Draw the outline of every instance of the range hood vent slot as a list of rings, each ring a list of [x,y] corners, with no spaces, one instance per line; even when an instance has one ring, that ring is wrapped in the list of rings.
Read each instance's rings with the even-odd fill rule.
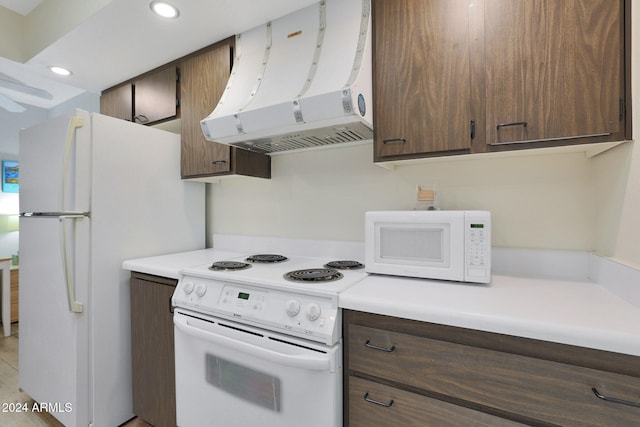
[[[352,143],[373,138],[372,114],[371,37],[371,11],[370,0],[325,0],[236,36],[236,56],[233,69],[225,90],[217,106],[209,116],[201,121],[202,130],[207,140],[267,154],[277,152]]]
[[[332,127],[309,130],[298,133],[292,133],[254,140],[235,143],[233,145],[245,149],[267,154],[286,151],[310,148],[368,140],[372,138],[372,131],[363,124],[356,124],[347,128],[343,126],[337,130]]]

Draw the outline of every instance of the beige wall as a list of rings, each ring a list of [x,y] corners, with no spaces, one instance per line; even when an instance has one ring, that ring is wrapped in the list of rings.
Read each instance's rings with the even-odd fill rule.
[[[640,148],[633,143],[627,143],[590,159],[582,153],[552,153],[500,158],[490,158],[480,155],[449,159],[418,165],[401,166],[392,172],[372,164],[372,144],[352,147],[273,156],[273,176],[272,180],[236,179],[210,185],[208,191],[208,233],[229,233],[346,240],[363,240],[363,213],[368,210],[395,209],[412,209],[415,202],[415,189],[418,184],[436,185],[442,196],[442,207],[446,209],[484,209],[492,211],[494,246],[593,251],[640,268]],[[638,69],[640,58],[640,8],[633,8],[633,70]],[[634,119],[634,135],[640,135],[640,73],[633,77]]]
[[[347,240],[363,240],[364,212],[368,210],[414,209],[417,185],[435,186],[441,193],[442,209],[484,209],[492,211],[494,227],[494,246],[588,250],[595,249],[595,211],[591,176],[592,162],[581,153],[535,155],[500,158],[469,156],[416,165],[399,166],[392,172],[372,163],[372,143],[360,146],[294,153],[274,156],[272,164],[273,175],[271,180],[243,179],[227,180],[209,187],[209,215],[210,232]]]
[[[601,254],[640,268],[640,146],[636,143],[619,147],[596,158],[594,164],[595,187],[597,202],[597,233],[596,249]],[[640,69],[640,7],[632,7],[632,70]],[[634,125],[633,134],[637,140],[640,133],[640,75],[635,70],[632,74],[633,120]]]
[[[0,8],[0,57],[8,58],[16,62],[24,63],[55,41],[70,31],[90,16],[111,2],[111,0],[48,0],[42,3],[26,16],[15,13],[4,8]]]
[[[25,60],[22,44],[23,36],[24,17],[8,9],[0,7],[0,57],[10,59],[17,62],[24,62]]]
[[[25,44],[24,46],[26,58],[30,58],[37,54],[52,43],[69,32],[89,17],[111,2],[111,0],[47,0],[34,9],[25,19]]]

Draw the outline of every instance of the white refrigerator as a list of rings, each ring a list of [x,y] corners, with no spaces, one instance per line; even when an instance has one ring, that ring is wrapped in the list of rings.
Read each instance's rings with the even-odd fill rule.
[[[57,118],[20,132],[20,192],[19,383],[19,387],[66,426],[115,427],[132,417],[129,274],[120,268],[125,259],[205,248],[205,188],[203,183],[180,181],[180,135],[77,109],[75,114]]]

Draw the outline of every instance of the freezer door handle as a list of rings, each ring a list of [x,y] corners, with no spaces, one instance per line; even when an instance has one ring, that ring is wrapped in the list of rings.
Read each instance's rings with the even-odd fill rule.
[[[73,144],[74,140],[75,140],[76,130],[84,126],[84,119],[79,116],[73,116],[70,121],[68,130],[64,156],[63,172],[62,181],[62,190],[60,196],[60,210],[64,212],[66,208],[67,184],[68,186],[69,165],[71,157]]]
[[[71,269],[69,250],[67,240],[67,221],[72,220],[74,221],[80,219],[87,218],[87,216],[82,214],[72,214],[68,215],[59,215],[59,220],[61,229],[60,232],[61,256],[62,256],[63,271],[65,279],[69,306],[69,310],[74,313],[83,313],[83,304],[76,300],[76,290],[74,278]]]
[[[67,218],[76,217],[89,217],[91,212],[71,211],[66,211],[64,212],[23,212],[19,215],[26,218],[30,217],[39,218],[52,218],[69,217]]]

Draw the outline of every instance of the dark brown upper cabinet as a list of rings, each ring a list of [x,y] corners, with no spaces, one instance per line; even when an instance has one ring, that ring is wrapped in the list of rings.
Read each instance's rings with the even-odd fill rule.
[[[217,182],[222,177],[236,175],[271,178],[271,160],[269,156],[205,140],[199,121],[208,116],[217,104],[224,91],[231,72],[235,39],[232,37],[185,56],[161,67],[104,91],[100,99],[101,113],[142,124],[157,124],[180,117],[181,149],[181,178],[210,182]]]
[[[133,121],[133,88],[130,82],[107,90],[102,93],[100,99],[100,112],[106,115],[129,121]]]
[[[578,142],[591,138],[602,141],[621,140],[625,138],[624,107],[625,94],[624,73],[624,2],[608,0],[570,1],[565,0],[516,2],[508,0],[488,0],[484,2],[485,30],[485,57],[486,143],[492,146],[554,141],[558,144]]]
[[[174,66],[170,66],[166,68],[146,74],[134,80],[134,107],[133,118],[136,123],[145,124],[153,124],[168,120],[175,119],[178,114],[178,69]]]
[[[100,113],[145,125],[150,125],[177,118],[179,114],[178,85],[178,70],[175,65],[152,71],[106,90],[101,94],[100,103]]]
[[[211,113],[224,92],[231,70],[234,38],[231,38],[187,57],[181,63],[181,133],[182,137],[181,154],[181,174],[183,179],[192,179],[206,181],[212,181],[226,175],[243,175],[270,178],[270,157],[265,155],[205,140],[199,121]]]
[[[471,81],[468,0],[405,0],[397,1],[373,0],[374,24],[373,38],[374,58],[374,132],[376,160],[458,150],[469,150],[471,142],[469,136]]]
[[[630,121],[629,49],[624,40],[629,28],[629,0],[531,0],[525,1],[497,0],[373,0],[374,92],[374,131],[375,161],[381,162],[404,159],[600,142],[619,141],[631,138]]]

